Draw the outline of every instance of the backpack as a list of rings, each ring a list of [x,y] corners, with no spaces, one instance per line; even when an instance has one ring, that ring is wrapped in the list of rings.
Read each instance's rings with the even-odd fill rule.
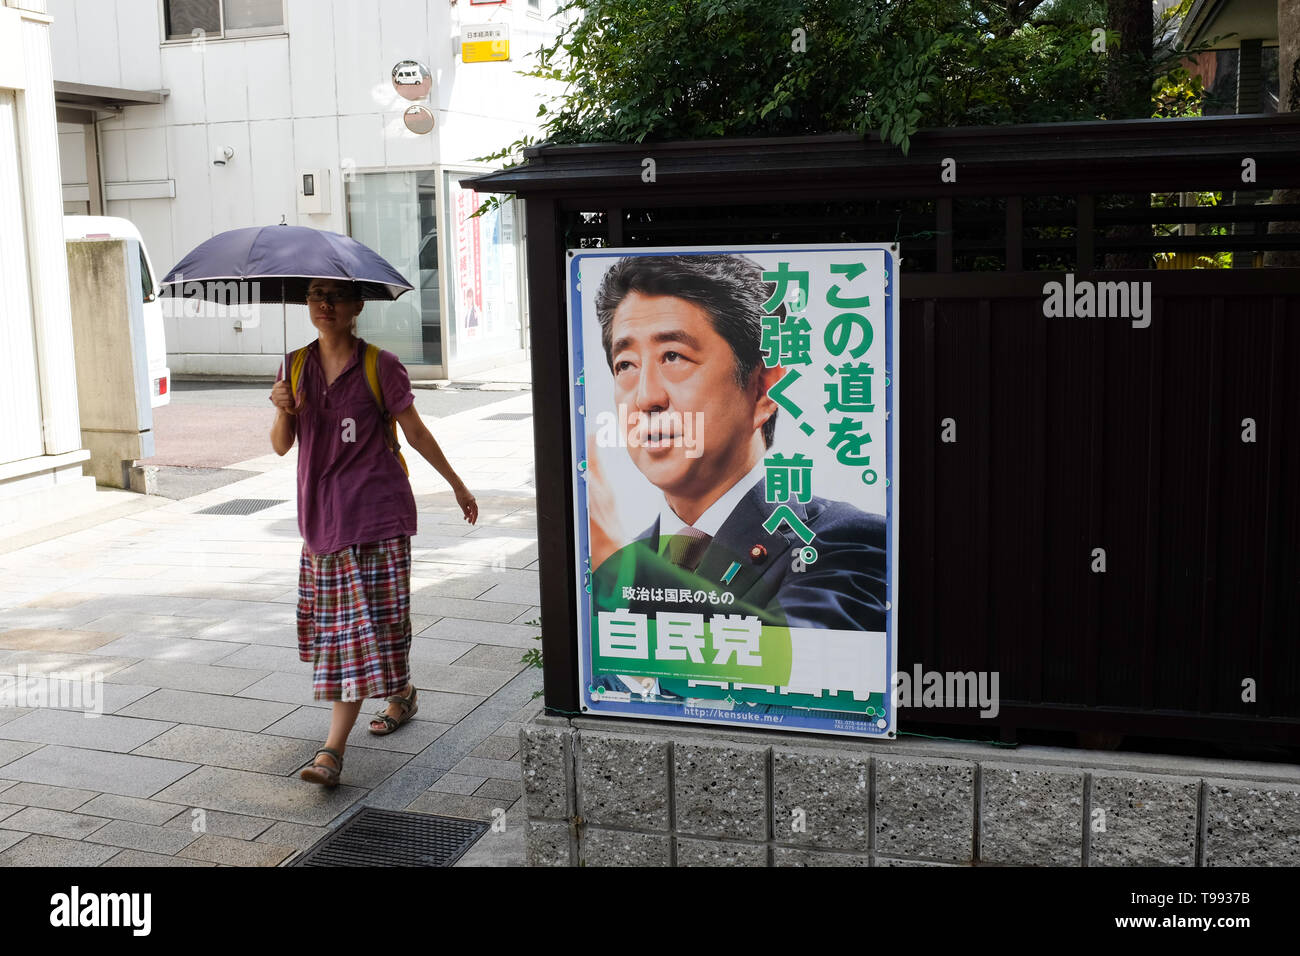
[[[409,470],[400,449],[401,447],[397,437],[397,424],[395,419],[388,413],[378,378],[378,360],[380,349],[376,344],[367,343],[363,363],[366,381],[380,411],[386,445],[397,457],[405,473],[409,476]],[[292,353],[290,377],[291,394],[297,396],[301,373],[307,354],[307,347],[302,347]]]

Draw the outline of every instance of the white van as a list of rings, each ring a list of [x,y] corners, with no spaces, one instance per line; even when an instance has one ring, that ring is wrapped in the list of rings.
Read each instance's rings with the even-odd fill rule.
[[[64,217],[65,241],[87,239],[133,239],[139,243],[144,323],[152,399],[151,404],[154,408],[171,403],[170,370],[168,366],[162,308],[159,300],[157,279],[141,234],[134,224],[124,218],[72,215]]]
[[[421,84],[423,80],[422,71],[418,65],[412,64],[400,66],[395,72],[395,81],[401,85],[417,85]]]

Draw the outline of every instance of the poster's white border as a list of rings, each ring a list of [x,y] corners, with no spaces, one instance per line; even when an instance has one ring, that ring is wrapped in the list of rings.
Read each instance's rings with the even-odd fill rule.
[[[899,489],[898,485],[900,386],[898,375],[901,333],[899,319],[899,244],[883,243],[805,243],[709,246],[608,247],[565,249],[564,261],[566,360],[569,376],[569,426],[574,454],[570,456],[572,507],[574,534],[573,556],[576,588],[571,595],[576,623],[578,700],[583,716],[608,716],[761,730],[846,736],[864,740],[894,740],[897,735],[898,704],[894,699],[893,676],[897,669],[897,619],[899,587]],[[602,704],[598,710],[589,709],[582,675],[590,666],[590,616],[582,608],[586,577],[581,539],[588,533],[581,511],[581,476],[576,463],[586,457],[586,436],[578,433],[579,405],[585,405],[585,384],[581,400],[575,392],[580,371],[575,365],[574,318],[574,267],[583,256],[615,257],[620,255],[771,252],[788,251],[806,253],[820,251],[882,251],[891,263],[886,275],[886,326],[890,344],[888,352],[890,455],[888,465],[886,509],[889,530],[886,595],[887,677],[888,719],[886,729],[873,733],[827,728],[661,714],[619,707],[617,702]]]

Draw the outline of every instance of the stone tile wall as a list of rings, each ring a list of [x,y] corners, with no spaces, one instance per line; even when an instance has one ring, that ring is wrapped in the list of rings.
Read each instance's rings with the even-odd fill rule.
[[[539,716],[519,729],[528,863],[537,866],[948,866],[975,865],[1094,866],[1300,865],[1300,768],[1290,765],[1036,747],[1013,748],[920,740],[888,743],[621,720]]]

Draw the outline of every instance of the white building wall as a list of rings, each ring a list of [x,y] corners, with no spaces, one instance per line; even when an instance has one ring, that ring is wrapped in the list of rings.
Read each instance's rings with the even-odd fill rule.
[[[131,219],[140,229],[158,271],[165,272],[195,246],[221,230],[281,222],[347,232],[344,172],[437,167],[489,168],[471,161],[537,130],[537,109],[550,90],[517,74],[556,28],[528,10],[527,0],[491,7],[447,0],[285,0],[285,34],[265,37],[164,42],[162,0],[48,0],[54,23],[55,78],[66,82],[169,92],[161,106],[130,106],[98,122],[104,184],[172,180],[176,198],[107,200],[105,214]],[[284,344],[279,306],[264,308],[258,327],[237,333],[231,325],[175,316],[167,320],[169,364],[176,374],[270,374],[278,365]],[[425,105],[435,114],[435,130],[423,136],[408,132],[401,117],[408,104],[391,86],[391,68],[403,58],[425,63],[435,82]],[[468,24],[510,22],[511,61],[462,65],[456,43],[462,19]],[[330,169],[331,211],[328,215],[298,215],[296,197],[298,169]],[[63,183],[84,183],[84,139],[75,126],[62,128]],[[289,307],[289,339],[298,343],[314,335],[304,308]],[[211,156],[221,146],[234,147],[234,161],[214,168]],[[542,0],[543,14],[553,14],[556,0]]]
[[[0,418],[0,537],[25,522],[65,508],[94,494],[94,482],[80,473],[89,453],[82,449],[61,205],[58,156],[59,140],[54,107],[50,27],[43,0],[5,0],[0,5],[0,290],[0,396],[5,412]]]

